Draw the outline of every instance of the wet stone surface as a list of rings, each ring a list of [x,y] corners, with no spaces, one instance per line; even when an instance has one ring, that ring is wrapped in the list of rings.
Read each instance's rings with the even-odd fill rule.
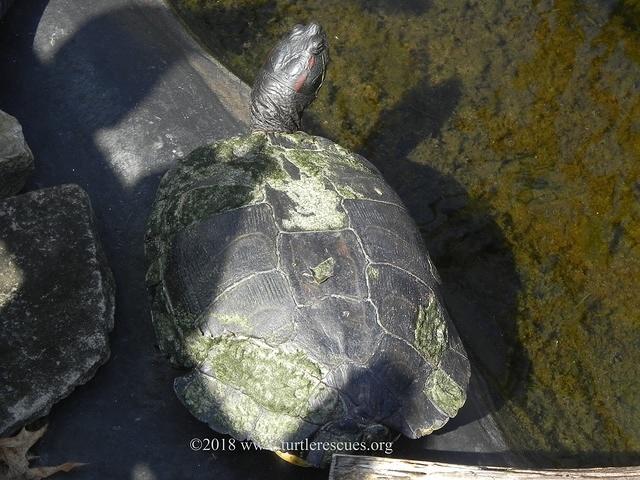
[[[108,332],[113,328],[114,304],[114,283],[96,234],[91,206],[87,194],[77,185],[66,185],[32,192],[0,201],[0,399],[0,437],[10,434],[28,422],[47,414],[54,403],[68,395],[75,387],[88,381],[109,356]]]

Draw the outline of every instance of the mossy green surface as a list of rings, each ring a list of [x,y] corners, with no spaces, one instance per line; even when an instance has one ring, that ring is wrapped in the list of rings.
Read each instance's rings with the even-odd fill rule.
[[[171,0],[176,9],[217,56],[244,80],[251,82],[269,48],[296,22],[319,21],[328,31],[332,61],[326,84],[312,110],[313,128],[347,147],[365,150],[376,165],[405,166],[394,178],[394,186],[414,185],[414,166],[424,166],[464,187],[468,200],[462,208],[471,225],[486,211],[501,232],[513,258],[520,283],[514,312],[496,316],[506,335],[515,349],[507,376],[494,379],[506,401],[499,416],[515,449],[543,452],[560,459],[580,454],[588,462],[591,452],[611,453],[607,463],[621,462],[619,454],[640,453],[640,295],[640,54],[640,8],[637,0],[607,2],[566,0],[486,2],[471,0],[433,0],[418,8],[402,8],[422,2],[347,2],[336,0],[281,1],[253,0]],[[451,241],[433,259],[446,280],[464,253]],[[428,244],[436,232],[457,226],[450,221],[420,224]],[[405,195],[413,212],[423,211],[420,194]],[[439,97],[453,84],[456,95],[451,105]],[[492,266],[484,263],[469,263],[478,270]],[[408,123],[424,119],[426,127]],[[395,114],[402,122],[389,124]],[[485,292],[498,298],[501,292]]]
[[[317,283],[320,284],[324,282],[334,275],[335,261],[334,257],[329,257],[320,263],[315,267],[311,268],[312,275]]]
[[[231,336],[212,338],[201,337],[197,342],[200,348],[193,348],[192,352],[199,360],[197,369],[176,381],[176,391],[181,399],[196,417],[209,421],[212,427],[218,431],[230,434],[239,439],[250,438],[264,448],[281,450],[283,441],[294,441],[305,437],[304,431],[314,431],[317,427],[344,414],[336,392],[320,382],[324,372],[302,352],[296,351],[287,352],[267,345],[256,339]]]
[[[448,334],[446,320],[438,301],[433,297],[427,305],[419,305],[418,310],[418,318],[416,322],[415,337],[415,346],[422,352],[432,365],[439,365],[442,355],[448,344]]]
[[[431,374],[425,383],[424,390],[425,395],[432,401],[434,405],[447,415],[451,417],[455,416],[466,400],[466,395],[463,389],[450,377],[443,371],[438,368]]]
[[[319,386],[322,375],[319,367],[306,358],[304,354],[295,352],[289,353],[263,345],[252,339],[223,338],[215,340],[211,346],[205,361],[207,369],[221,382],[241,391],[272,412],[278,412],[301,417],[307,413],[305,404],[314,388]]]

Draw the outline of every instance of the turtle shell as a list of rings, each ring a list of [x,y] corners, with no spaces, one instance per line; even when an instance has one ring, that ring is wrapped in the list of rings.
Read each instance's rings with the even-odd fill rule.
[[[175,380],[175,392],[192,414],[220,432],[275,450],[296,450],[289,441],[371,441],[385,439],[393,430],[415,439],[443,426],[463,405],[470,372],[467,356],[445,309],[438,289],[439,279],[417,229],[399,198],[367,160],[328,140],[300,132],[291,134],[255,132],[196,149],[163,177],[148,225],[145,250],[150,266],[146,277],[152,298],[152,317],[159,345],[174,363],[191,370]],[[326,448],[301,452],[311,464],[320,465],[330,456]]]

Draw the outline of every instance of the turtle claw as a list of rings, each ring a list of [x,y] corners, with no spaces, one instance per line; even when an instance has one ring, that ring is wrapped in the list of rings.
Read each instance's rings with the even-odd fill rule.
[[[291,464],[301,467],[312,467],[313,465],[300,457],[296,455],[287,452],[281,451],[275,451],[275,454],[285,461]]]

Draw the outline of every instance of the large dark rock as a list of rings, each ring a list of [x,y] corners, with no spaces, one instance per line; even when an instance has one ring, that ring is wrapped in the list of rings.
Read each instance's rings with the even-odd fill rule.
[[[28,178],[34,169],[33,156],[31,151],[25,141],[20,123],[12,116],[0,110],[0,198],[17,194],[24,186]]]
[[[113,327],[114,303],[114,283],[96,234],[90,202],[86,192],[76,185],[66,185],[32,192],[0,201],[0,399],[0,436],[9,434],[28,422],[47,414],[53,404],[68,395],[76,386],[89,380],[109,356],[108,333]]]

